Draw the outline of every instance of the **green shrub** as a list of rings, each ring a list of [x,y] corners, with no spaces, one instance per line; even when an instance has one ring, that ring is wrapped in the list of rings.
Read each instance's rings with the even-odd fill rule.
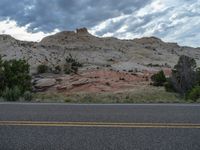
[[[135,72],[132,70],[127,71],[130,73]]]
[[[43,73],[47,73],[49,69],[49,67],[45,65],[41,64],[43,65],[39,65],[37,68],[37,72],[40,74]]]
[[[67,74],[71,74],[73,72],[71,68],[71,65],[69,64],[65,64],[64,67],[64,73]]]
[[[159,72],[158,73],[153,75],[151,78],[152,82],[153,80],[153,85],[156,86],[163,86],[166,81],[167,81],[164,73],[163,70]]]
[[[73,58],[71,54],[69,54],[69,55],[66,59],[66,63],[72,64],[70,65],[72,66],[80,67],[84,66],[80,63],[74,58]]]
[[[189,93],[188,92],[187,99],[195,101],[200,98],[200,86],[198,86],[194,87]]]
[[[200,68],[197,68],[196,71],[197,82],[197,86],[198,84],[200,87]]]
[[[26,91],[23,96],[24,100],[27,101],[31,101],[33,98],[33,96],[31,92],[30,91]]]
[[[1,96],[3,91],[5,87],[5,81],[4,68],[3,70],[4,66],[3,68],[3,62],[1,56],[0,57],[0,96]]]
[[[157,64],[153,64],[151,63],[146,65],[149,67],[160,67],[162,65]]]
[[[19,87],[16,86],[16,87],[10,89],[7,87],[3,93],[2,95],[5,100],[10,101],[18,101],[20,99],[21,95],[21,93]]]
[[[171,78],[168,78],[164,84],[165,90],[168,92],[175,92],[175,90],[173,86],[173,84]]]
[[[29,74],[29,69],[30,67],[28,63],[24,60],[10,60],[8,61],[3,61],[2,68],[1,77],[0,88],[3,92],[7,86],[9,89],[13,89],[17,86],[21,92],[22,93],[23,93],[28,90],[31,90],[32,85],[31,82],[31,76]]]
[[[78,68],[84,66],[82,64],[78,62],[75,58],[73,58],[71,54],[66,58],[66,63],[64,67],[64,70],[65,74],[76,73],[78,72]]]
[[[70,68],[74,71],[71,72],[76,73],[78,72],[78,66],[72,66],[72,68]]]
[[[56,74],[59,74],[62,70],[60,66],[56,66],[53,72]]]

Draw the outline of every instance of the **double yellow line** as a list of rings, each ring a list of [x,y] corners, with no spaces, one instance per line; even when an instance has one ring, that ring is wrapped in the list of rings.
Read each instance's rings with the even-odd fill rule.
[[[180,128],[191,129],[200,129],[200,124],[184,123],[122,123],[104,122],[54,122],[32,121],[0,121],[0,126],[31,126],[50,127],[86,127],[105,128],[175,128],[182,129]]]

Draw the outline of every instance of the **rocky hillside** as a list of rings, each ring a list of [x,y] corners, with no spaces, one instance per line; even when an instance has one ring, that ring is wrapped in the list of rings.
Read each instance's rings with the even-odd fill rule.
[[[32,72],[35,72],[36,68],[39,64],[45,64],[51,67],[54,67],[58,65],[62,66],[65,62],[65,58],[70,54],[74,57],[80,62],[84,64],[84,68],[108,67],[114,70],[153,70],[159,67],[172,67],[177,61],[180,55],[187,55],[192,57],[196,59],[197,62],[200,66],[200,48],[182,47],[175,43],[166,43],[159,39],[154,37],[150,37],[138,39],[130,40],[121,40],[114,38],[102,38],[96,37],[92,35],[88,32],[86,28],[82,28],[75,31],[67,31],[61,32],[51,36],[45,37],[42,41],[38,43],[34,42],[30,42],[20,41],[15,39],[8,35],[0,35],[0,55],[2,55],[4,59],[22,58],[26,59],[30,63]]]

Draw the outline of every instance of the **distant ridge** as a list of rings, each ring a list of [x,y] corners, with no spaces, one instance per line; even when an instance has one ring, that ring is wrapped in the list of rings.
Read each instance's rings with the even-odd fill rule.
[[[43,39],[39,42],[28,42],[20,41],[15,39],[9,35],[0,35],[0,53],[3,57],[3,59],[11,59],[15,58],[18,59],[22,58],[27,59],[31,66],[32,72],[36,71],[36,67],[40,64],[45,64],[54,67],[58,65],[64,65],[66,57],[70,54],[75,57],[84,64],[85,68],[93,68],[98,67],[109,68],[115,70],[132,70],[136,69],[141,70],[149,70],[158,69],[164,67],[173,67],[176,63],[180,55],[186,55],[192,57],[196,59],[198,64],[200,64],[200,48],[184,47],[186,46],[181,47],[176,43],[167,43],[156,37],[149,37],[139,38],[131,40],[122,40],[112,37],[108,38],[104,38],[96,37],[88,32],[87,28],[81,28],[74,31],[65,31],[57,33],[54,35],[48,36]]]

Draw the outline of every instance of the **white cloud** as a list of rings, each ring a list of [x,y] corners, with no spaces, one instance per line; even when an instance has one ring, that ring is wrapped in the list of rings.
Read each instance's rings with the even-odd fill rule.
[[[113,20],[116,18],[112,18],[104,21],[92,29],[93,33],[99,34],[99,32],[101,36],[108,36],[112,35],[122,39],[125,38],[137,38],[147,36],[156,36],[166,41],[171,42],[177,42],[181,45],[186,45],[190,46],[199,47],[200,45],[200,33],[199,35],[200,29],[200,0],[183,1],[165,0],[153,0],[152,3],[137,11],[126,15],[126,17],[120,16],[121,20],[120,19],[115,22]],[[117,25],[122,21],[121,26]],[[111,32],[114,28],[115,32]]]
[[[166,9],[166,7],[164,1],[160,0],[153,0],[151,4],[147,5],[143,8],[138,11],[136,15],[137,17],[141,17],[149,14],[150,13],[154,13],[164,11],[162,10]]]
[[[60,30],[55,30],[55,31],[51,33],[47,33],[49,34],[43,32],[31,33],[27,31],[28,25],[24,27],[19,27],[15,21],[7,20],[5,21],[0,21],[0,34],[6,34],[10,35],[19,40],[32,41],[39,41],[46,36],[54,34]]]

